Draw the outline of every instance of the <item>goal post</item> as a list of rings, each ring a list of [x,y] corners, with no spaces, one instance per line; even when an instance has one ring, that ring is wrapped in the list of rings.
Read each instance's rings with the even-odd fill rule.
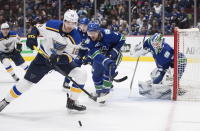
[[[174,33],[174,72],[173,91],[172,96],[173,100],[200,100],[200,32],[198,28],[184,29],[175,28]]]

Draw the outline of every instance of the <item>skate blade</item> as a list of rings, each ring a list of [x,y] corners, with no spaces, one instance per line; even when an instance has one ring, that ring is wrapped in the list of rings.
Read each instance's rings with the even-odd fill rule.
[[[67,108],[68,113],[71,114],[85,114],[86,112],[86,110],[80,111],[72,109],[69,109]]]
[[[111,96],[111,92],[103,96],[97,97],[97,98],[96,102],[100,103],[105,104],[106,101],[111,98],[112,94]]]

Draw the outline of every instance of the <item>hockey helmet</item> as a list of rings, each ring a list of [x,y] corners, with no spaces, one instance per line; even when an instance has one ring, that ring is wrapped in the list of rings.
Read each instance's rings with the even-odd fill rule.
[[[151,45],[155,48],[162,48],[163,36],[161,33],[158,33],[154,34],[154,35],[150,37],[150,41]]]
[[[94,22],[90,22],[88,25],[88,31],[90,32],[95,31],[99,31],[100,29],[100,25],[98,23]]]
[[[89,19],[85,17],[86,18],[81,18],[79,22],[79,24],[83,24],[88,25],[88,23],[91,21]]]
[[[78,21],[78,15],[75,10],[72,10],[71,9],[67,10],[64,14],[64,21],[75,22],[77,23]]]
[[[3,23],[1,26],[1,30],[4,29],[9,29],[9,25],[7,23]]]

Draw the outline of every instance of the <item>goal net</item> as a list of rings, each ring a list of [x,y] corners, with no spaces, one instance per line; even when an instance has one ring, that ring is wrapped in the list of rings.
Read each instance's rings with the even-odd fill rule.
[[[192,101],[196,100],[200,100],[200,32],[198,28],[184,29],[180,29],[176,28],[174,32],[174,75],[173,96],[173,100],[192,100]]]

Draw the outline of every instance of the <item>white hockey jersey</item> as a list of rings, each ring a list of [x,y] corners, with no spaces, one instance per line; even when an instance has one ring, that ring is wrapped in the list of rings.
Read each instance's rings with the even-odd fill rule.
[[[44,24],[37,24],[36,27],[38,29],[39,33],[43,38],[44,36],[44,42],[40,45],[42,50],[44,50],[49,56],[53,53],[55,53],[58,55],[62,55],[60,54],[66,53],[71,56],[73,56],[77,51],[77,50],[81,47],[77,45],[81,42],[81,41],[79,37],[80,37],[79,33],[75,29],[71,32],[68,34],[61,31],[62,26],[63,22],[61,21],[55,20],[52,20],[48,21]]]
[[[11,31],[10,30],[7,37],[4,37],[1,31],[0,34],[0,52],[8,53],[13,51],[15,47],[16,43],[20,43],[19,37],[18,36],[15,32]]]

